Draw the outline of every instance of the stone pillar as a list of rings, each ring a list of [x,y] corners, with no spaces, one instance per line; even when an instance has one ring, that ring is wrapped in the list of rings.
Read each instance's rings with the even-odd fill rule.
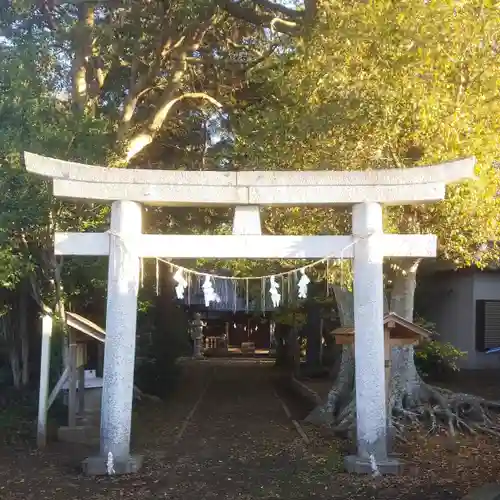
[[[199,313],[195,313],[194,318],[191,324],[191,337],[193,341],[193,358],[198,359],[203,357],[203,344],[202,346],[203,338],[203,328],[204,324]],[[214,348],[211,345],[210,348]]]
[[[353,268],[354,274],[355,369],[357,428],[357,456],[346,457],[346,467],[349,472],[380,474],[384,473],[399,472],[393,461],[389,461],[387,455],[387,430],[385,384],[383,311],[384,298],[383,291],[383,235],[382,206],[377,203],[362,203],[354,206],[352,213],[352,232],[355,240]]]
[[[233,219],[233,224],[232,235],[262,235],[260,216],[260,207],[251,205],[243,205],[241,206],[236,206]]]
[[[89,474],[115,474],[136,472],[140,466],[140,459],[130,456],[130,444],[134,375],[137,312],[137,297],[139,285],[140,264],[137,243],[138,237],[141,233],[141,204],[129,201],[116,201],[112,203],[108,280],[108,289],[106,319],[106,334],[104,360],[100,440],[100,456],[84,461],[84,470]]]

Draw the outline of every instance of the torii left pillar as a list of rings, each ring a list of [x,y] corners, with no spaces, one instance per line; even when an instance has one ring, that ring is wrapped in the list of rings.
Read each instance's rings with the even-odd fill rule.
[[[141,456],[130,456],[130,446],[133,394],[137,312],[137,299],[140,276],[140,263],[137,242],[142,232],[142,213],[140,204],[132,201],[116,201],[112,203],[108,277],[108,291],[106,321],[106,337],[105,346],[99,456],[87,458],[83,464],[84,472],[89,475],[103,475],[124,474],[137,472],[143,462]]]

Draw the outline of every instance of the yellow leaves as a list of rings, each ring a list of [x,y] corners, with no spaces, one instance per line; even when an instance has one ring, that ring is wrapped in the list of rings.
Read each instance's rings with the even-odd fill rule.
[[[314,169],[329,165],[337,169],[355,170],[431,164],[472,155],[477,156],[479,181],[475,184],[450,187],[447,201],[432,206],[412,208],[411,218],[407,210],[390,209],[387,215],[387,226],[395,230],[439,233],[443,254],[456,262],[471,262],[477,248],[485,239],[498,237],[498,200],[494,197],[499,188],[498,175],[490,168],[493,161],[500,158],[500,93],[500,49],[495,49],[500,38],[500,12],[477,0],[465,0],[457,7],[456,2],[425,2],[421,0],[362,2],[328,1],[325,20],[305,42],[304,52],[278,78],[279,95],[286,108],[278,101],[274,108],[260,111],[259,143],[266,142],[265,156],[258,155],[262,148],[252,147],[248,154],[256,163],[289,168]]]

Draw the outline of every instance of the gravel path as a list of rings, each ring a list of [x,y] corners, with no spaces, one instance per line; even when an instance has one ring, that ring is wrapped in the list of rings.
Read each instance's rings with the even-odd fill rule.
[[[162,499],[178,500],[233,499],[253,500],[260,499],[314,500],[319,499],[354,499],[459,500],[470,487],[483,481],[482,473],[488,468],[488,477],[496,478],[500,468],[489,458],[483,465],[481,455],[469,456],[451,455],[437,445],[429,453],[417,443],[401,453],[410,457],[421,454],[406,476],[378,480],[368,477],[349,476],[341,471],[345,445],[329,436],[322,436],[311,428],[304,428],[310,443],[306,444],[282,406],[283,399],[288,403],[286,394],[280,391],[277,372],[269,362],[223,360],[185,362],[183,383],[174,397],[167,403],[146,402],[138,406],[134,423],[134,448],[146,456],[144,468],[135,476],[93,478],[83,477],[78,471],[78,462],[92,451],[86,448],[53,443],[45,453],[31,451],[25,447],[0,447],[0,500],[33,500]],[[298,418],[296,405],[291,402],[292,418]],[[498,445],[483,444],[496,453]]]

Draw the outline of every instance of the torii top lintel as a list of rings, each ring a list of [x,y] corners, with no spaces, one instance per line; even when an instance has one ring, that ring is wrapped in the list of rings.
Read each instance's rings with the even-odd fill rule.
[[[474,178],[475,158],[468,158],[426,167],[348,172],[342,171],[248,171],[234,172],[212,171],[184,171],[107,168],[64,161],[25,152],[25,164],[29,172],[53,179],[54,195],[58,197],[94,201],[128,200],[153,205],[180,206],[208,206],[249,205],[285,206],[312,205],[349,205],[366,202],[378,202],[390,205],[427,203],[444,199],[446,184]]]

